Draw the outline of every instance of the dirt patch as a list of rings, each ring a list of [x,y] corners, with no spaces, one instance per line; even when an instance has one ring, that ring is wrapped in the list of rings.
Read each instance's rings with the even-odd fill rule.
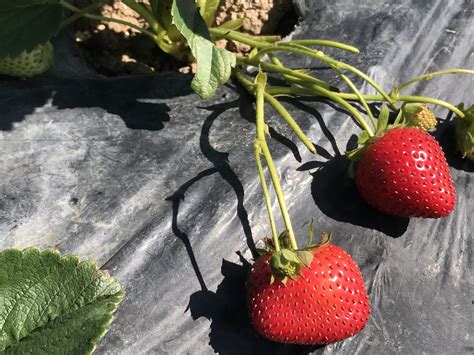
[[[179,62],[173,57],[163,52],[147,37],[136,30],[124,25],[110,22],[101,23],[82,20],[76,24],[75,38],[85,60],[99,73],[110,76],[133,74],[151,74],[155,72],[174,70],[185,72],[190,72],[194,68],[188,63]],[[279,34],[286,35],[296,22],[296,16],[291,0],[222,0],[216,15],[216,26],[229,20],[244,17],[243,31],[252,34]],[[144,28],[149,27],[135,12],[118,0],[112,0],[100,10],[102,15],[123,20]],[[224,43],[228,49],[237,52],[245,52],[248,48],[242,45],[236,45],[232,43]],[[76,4],[80,7],[89,5],[91,0],[76,0]],[[288,19],[292,20],[290,25],[285,25]],[[146,4],[150,3],[146,0],[142,0]]]

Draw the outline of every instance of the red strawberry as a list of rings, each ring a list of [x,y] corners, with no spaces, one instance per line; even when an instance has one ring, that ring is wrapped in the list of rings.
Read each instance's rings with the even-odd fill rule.
[[[370,307],[361,273],[351,256],[342,249],[331,244],[325,244],[311,250],[313,257],[309,267],[301,267],[299,275],[295,275],[293,279],[288,279],[285,286],[278,278],[271,284],[272,274],[270,264],[271,252],[257,259],[251,270],[246,286],[248,307],[251,320],[255,329],[265,337],[278,342],[302,344],[322,344],[340,341],[357,333],[365,326],[369,318]]]
[[[368,146],[362,158],[357,167],[355,178],[358,190],[364,199],[375,208],[385,213],[398,216],[436,218],[447,216],[455,208],[456,195],[449,169],[444,153],[435,139],[429,134],[416,128],[405,128],[392,129],[384,133],[383,136]]]

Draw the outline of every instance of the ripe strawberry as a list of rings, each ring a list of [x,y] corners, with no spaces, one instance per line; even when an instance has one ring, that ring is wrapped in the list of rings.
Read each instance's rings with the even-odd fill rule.
[[[302,344],[325,344],[339,341],[358,333],[366,324],[369,318],[370,307],[361,273],[351,256],[342,249],[331,244],[326,244],[311,249],[312,259],[308,267],[301,267],[299,274],[287,280],[285,285],[278,278],[271,284],[272,274],[271,264],[272,252],[258,258],[251,270],[246,286],[248,308],[252,324],[257,331],[265,337],[278,342]]]
[[[454,209],[456,196],[449,169],[444,153],[435,139],[429,134],[416,128],[409,128],[403,127],[387,131],[367,147],[362,158],[357,167],[355,178],[358,189],[364,199],[375,208],[385,213],[399,216],[414,217],[437,218],[446,216]]]
[[[53,47],[51,43],[48,42],[43,45],[39,45],[29,52],[23,52],[19,55],[13,58],[9,57],[4,58],[0,58],[0,74],[18,77],[32,77],[41,74],[50,68],[53,62]]]

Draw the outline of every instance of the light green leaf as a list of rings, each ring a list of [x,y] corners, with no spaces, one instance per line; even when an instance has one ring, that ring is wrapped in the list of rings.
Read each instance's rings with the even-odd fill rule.
[[[218,0],[197,0],[197,6],[202,17],[206,23],[208,27],[212,26],[214,22],[215,18],[215,14],[219,5],[220,1]]]
[[[80,262],[78,258],[72,255],[61,257],[58,252],[51,250],[40,251],[34,248],[22,250],[10,249],[0,252],[0,352],[7,354],[89,354],[95,349],[95,344],[103,335],[112,319],[112,315],[125,293],[116,280],[105,271],[98,270],[92,262],[86,261]]]
[[[172,10],[173,22],[181,33],[186,39],[192,53],[196,59],[197,63],[197,72],[192,82],[192,88],[203,99],[210,98],[215,92],[219,84],[225,83],[230,77],[232,68],[236,65],[236,60],[235,55],[223,49],[217,48],[210,40],[208,29],[197,8],[194,0],[174,0]]]
[[[0,58],[9,56],[14,57],[18,55],[24,51],[29,52],[39,44],[44,44],[58,31],[62,15],[62,6],[58,4],[60,0],[0,0]]]

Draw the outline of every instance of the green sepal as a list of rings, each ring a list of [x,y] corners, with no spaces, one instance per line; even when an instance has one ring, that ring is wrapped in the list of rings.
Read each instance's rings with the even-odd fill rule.
[[[294,263],[296,264],[300,263],[300,260],[295,252],[288,249],[282,249],[281,252],[282,257],[290,263]]]
[[[381,108],[379,116],[377,122],[377,128],[375,134],[375,136],[380,136],[386,129],[387,128],[390,114],[390,110],[386,104],[383,104]]]
[[[256,252],[259,257],[263,256],[269,253],[269,251],[265,249],[257,248],[256,247]]]
[[[313,259],[313,256],[312,252],[305,250],[300,250],[296,252],[298,259],[302,262],[304,266],[308,267],[310,266]]]
[[[320,241],[316,244],[311,246],[304,249],[302,250],[309,251],[310,251],[316,248],[318,248],[326,244],[330,243],[332,237],[332,233],[323,232],[322,234],[321,232],[321,237]]]
[[[358,138],[358,144],[360,145],[364,145],[370,138],[370,137],[367,131],[363,131]]]
[[[312,245],[313,237],[313,224],[314,220],[312,218],[311,221],[309,225],[309,237],[308,241],[307,246],[308,247]]]
[[[296,254],[296,252],[289,249],[280,249],[282,250],[273,253],[270,259],[270,267],[273,275],[282,281],[286,278],[294,279],[295,276],[299,274],[302,264],[302,263]]]

